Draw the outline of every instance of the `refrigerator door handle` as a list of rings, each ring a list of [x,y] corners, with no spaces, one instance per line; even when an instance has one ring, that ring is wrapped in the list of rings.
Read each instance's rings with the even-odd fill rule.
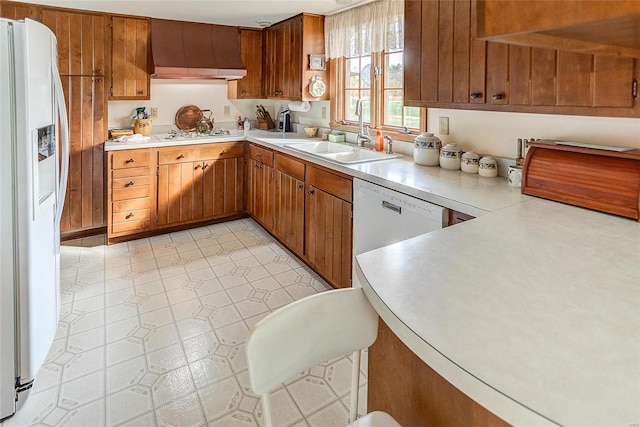
[[[59,228],[63,209],[63,206],[66,195],[68,174],[69,162],[69,133],[68,120],[63,89],[57,63],[57,58],[54,57],[53,63],[53,79],[55,91],[55,97],[58,117],[60,122],[61,156],[61,166],[58,197],[56,205],[55,226]]]

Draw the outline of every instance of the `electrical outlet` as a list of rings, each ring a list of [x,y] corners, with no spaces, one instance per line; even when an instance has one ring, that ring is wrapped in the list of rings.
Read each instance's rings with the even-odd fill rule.
[[[158,107],[150,107],[150,116],[153,117],[157,117],[158,115]]]
[[[444,135],[448,135],[449,133],[449,118],[447,117],[439,117],[439,134]]]
[[[225,116],[229,116],[230,114],[230,106],[228,105],[224,105],[223,111]]]
[[[326,119],[327,113],[327,107],[322,107],[321,114],[323,119]]]

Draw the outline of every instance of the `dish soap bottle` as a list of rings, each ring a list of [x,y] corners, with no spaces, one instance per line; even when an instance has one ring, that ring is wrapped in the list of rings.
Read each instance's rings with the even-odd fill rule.
[[[379,126],[377,129],[374,147],[376,151],[383,151],[384,149],[384,141],[381,129]]]

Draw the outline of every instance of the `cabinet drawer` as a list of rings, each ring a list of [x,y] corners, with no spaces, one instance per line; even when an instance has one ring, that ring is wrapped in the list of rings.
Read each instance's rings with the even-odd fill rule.
[[[141,232],[149,228],[149,223],[150,225],[149,219],[140,219],[142,220],[137,220],[114,223],[112,227],[112,233],[133,232],[137,231]]]
[[[117,169],[112,171],[112,178],[115,179],[125,178],[140,177],[147,176],[148,178],[151,174],[151,169],[148,167],[135,167],[137,168]]]
[[[111,153],[111,168],[115,169],[136,168],[150,165],[150,150],[146,149],[140,149],[136,150],[129,150],[115,151]]]
[[[209,159],[228,158],[243,157],[245,152],[244,146],[245,148],[245,143],[219,143],[203,146],[200,150],[199,159],[204,160]]]
[[[150,183],[150,178],[148,174],[144,176],[137,176],[129,177],[114,179],[112,181],[112,189],[115,190],[144,186],[148,187]]]
[[[130,221],[147,220],[150,218],[150,207],[145,209],[137,210],[133,210],[115,213],[115,211],[112,215],[112,220],[114,224],[122,222]]]
[[[190,162],[198,160],[199,149],[190,147],[177,147],[179,148],[162,149],[158,151],[158,164],[168,164],[186,162]]]
[[[138,198],[143,197],[149,197],[150,189],[150,185],[144,186],[133,186],[124,188],[114,189],[112,191],[112,201],[118,201],[122,200]]]
[[[279,154],[275,154],[275,169],[300,181],[304,181],[305,173],[305,163],[295,159]]]
[[[134,199],[118,201],[112,203],[112,214],[132,211],[145,209],[150,208],[151,205],[149,197],[143,197]]]
[[[251,158],[268,166],[273,166],[274,153],[270,150],[252,144],[250,147],[250,156]]]
[[[308,167],[306,170],[306,181],[308,185],[311,185],[324,191],[342,199],[348,202],[352,202],[352,182],[350,178],[343,177],[312,167]]]

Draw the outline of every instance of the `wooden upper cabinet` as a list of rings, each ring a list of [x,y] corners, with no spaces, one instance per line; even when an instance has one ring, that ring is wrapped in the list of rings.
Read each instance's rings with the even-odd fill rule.
[[[53,31],[57,39],[59,70],[61,75],[73,75],[80,76],[105,75],[106,57],[106,43],[107,17],[101,14],[79,13],[49,9],[42,9],[42,22]]]
[[[39,20],[39,7],[33,4],[21,3],[10,2],[4,1],[0,1],[0,17],[10,19],[16,20],[20,20],[26,18],[34,19],[35,20]]]
[[[237,80],[230,80],[228,83],[228,99],[258,99],[263,97],[262,93],[263,57],[263,31],[258,29],[250,29],[240,28],[240,43],[242,60],[247,70],[247,75],[241,79]]]
[[[560,1],[510,0],[477,0],[477,36],[486,40],[531,46],[570,50],[583,53],[600,54],[604,53],[640,58],[640,41],[637,30],[640,25],[640,2],[631,0],[582,0]]]
[[[285,21],[273,25],[265,30],[265,55],[264,68],[265,94],[267,98],[294,100],[329,100],[329,89],[320,97],[312,97],[308,90],[309,84],[312,77],[319,76],[328,87],[329,81],[329,68],[327,62],[325,70],[309,70],[309,54],[324,55],[324,17],[319,15],[301,14]]]
[[[149,45],[150,32],[148,19],[121,17],[111,17],[111,81],[110,100],[148,100],[150,96],[149,57]]]

